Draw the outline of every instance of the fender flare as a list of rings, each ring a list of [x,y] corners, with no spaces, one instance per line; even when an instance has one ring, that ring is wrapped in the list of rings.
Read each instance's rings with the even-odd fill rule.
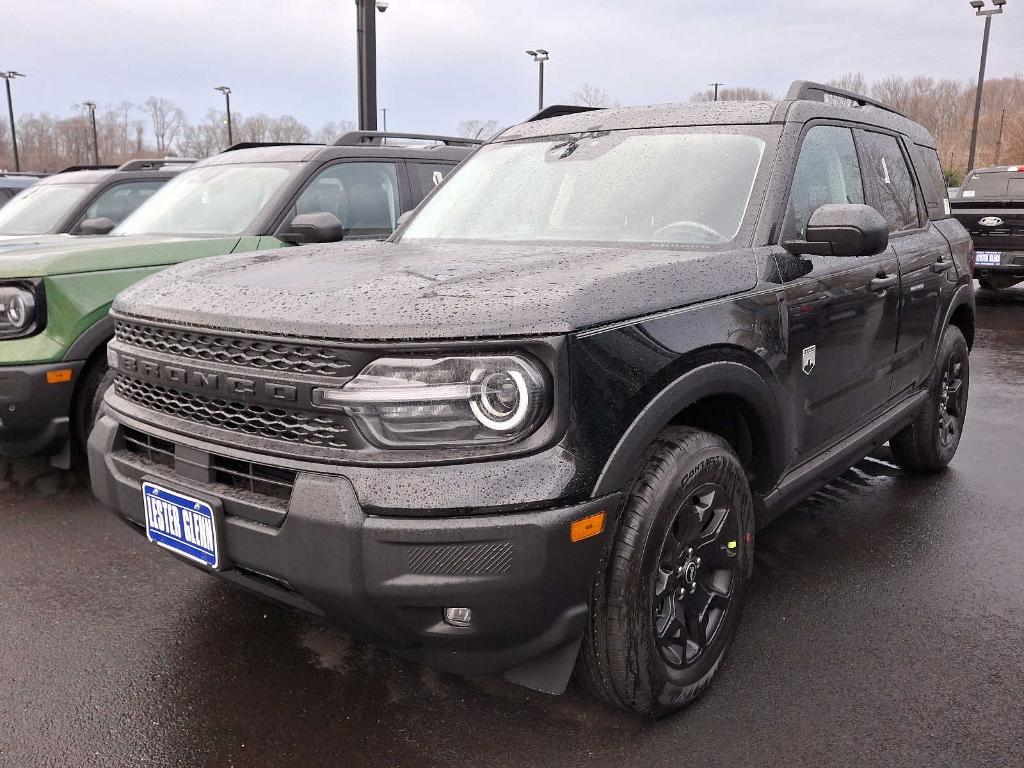
[[[64,361],[72,361],[87,360],[113,337],[115,323],[113,318],[108,314],[84,331],[71,345],[63,357]]]
[[[790,438],[779,402],[770,386],[760,374],[744,363],[733,361],[714,361],[693,368],[670,383],[648,403],[621,437],[605,464],[592,492],[594,498],[623,490],[647,447],[673,418],[687,407],[706,397],[717,395],[733,395],[744,401],[762,422],[770,479],[774,483],[782,474]]]

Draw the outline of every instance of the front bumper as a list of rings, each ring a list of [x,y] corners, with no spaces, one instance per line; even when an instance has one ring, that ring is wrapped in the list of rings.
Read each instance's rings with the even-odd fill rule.
[[[70,414],[74,390],[84,362],[80,361],[22,366],[0,366],[0,457],[14,458],[57,453],[68,439],[70,432]],[[70,380],[51,384],[46,381],[49,371],[71,369]]]
[[[512,678],[533,661],[569,652],[571,658],[586,626],[592,581],[603,557],[609,531],[573,544],[570,539],[570,523],[603,510],[611,521],[618,501],[617,495],[583,502],[499,513],[415,517],[374,507],[368,512],[342,466],[315,465],[295,473],[288,499],[274,499],[226,485],[211,467],[210,455],[189,445],[151,437],[105,413],[98,420],[89,441],[89,463],[93,489],[99,500],[141,530],[144,525],[141,484],[143,476],[182,491],[221,500],[225,513],[220,542],[228,566],[218,575],[275,601],[326,617],[356,636],[448,672],[463,674],[505,673]],[[442,620],[445,607],[469,607],[473,613],[472,627],[454,627]],[[449,489],[439,486],[435,490],[437,508],[444,509]],[[256,474],[256,464],[234,464]],[[250,462],[268,461],[254,454]]]

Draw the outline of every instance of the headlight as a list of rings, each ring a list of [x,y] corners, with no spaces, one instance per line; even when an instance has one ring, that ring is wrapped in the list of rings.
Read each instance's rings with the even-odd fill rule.
[[[528,358],[511,355],[489,355],[428,358],[380,358],[369,365],[357,376],[342,388],[316,388],[313,393],[313,403],[319,407],[340,409],[351,415],[368,438],[377,445],[388,448],[486,445],[515,442],[533,431],[542,421],[548,406],[547,382],[541,366]]]
[[[9,339],[32,335],[42,329],[42,310],[41,305],[42,289],[41,281],[21,281],[12,283],[0,283],[0,339]]]

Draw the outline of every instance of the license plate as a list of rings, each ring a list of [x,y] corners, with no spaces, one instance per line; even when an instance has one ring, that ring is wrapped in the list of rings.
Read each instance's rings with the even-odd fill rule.
[[[1001,263],[1002,252],[982,251],[976,251],[975,264],[998,265]]]
[[[216,521],[213,508],[209,503],[196,499],[148,482],[143,482],[142,486],[147,538],[154,543],[190,560],[215,569],[220,565]]]

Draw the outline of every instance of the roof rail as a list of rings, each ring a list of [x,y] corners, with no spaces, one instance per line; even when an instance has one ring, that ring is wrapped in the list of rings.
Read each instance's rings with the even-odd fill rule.
[[[425,134],[356,130],[358,131],[349,131],[341,135],[333,142],[333,146],[382,145],[384,139],[411,139],[437,142],[449,146],[475,146],[485,143],[481,140],[473,138]]]
[[[168,158],[146,159],[136,159],[130,160],[117,167],[117,171],[131,171],[158,170],[169,165],[190,164],[197,161],[192,158],[186,158],[166,157]]]
[[[314,142],[261,142],[247,141],[233,144],[219,153],[221,154],[236,150],[267,147],[288,146],[324,146],[323,144]]]
[[[542,109],[531,116],[525,122],[532,122],[565,115],[594,111],[604,109],[604,107],[598,107],[575,105],[551,105]]]
[[[909,119],[906,114],[880,101],[843,89],[811,81],[797,80],[792,83],[784,100],[791,101],[807,100],[812,101],[824,102],[826,96],[833,96],[846,99],[861,107],[869,105]]]
[[[87,170],[113,170],[119,167],[115,165],[99,164],[79,164],[66,167],[56,173],[63,173]]]

